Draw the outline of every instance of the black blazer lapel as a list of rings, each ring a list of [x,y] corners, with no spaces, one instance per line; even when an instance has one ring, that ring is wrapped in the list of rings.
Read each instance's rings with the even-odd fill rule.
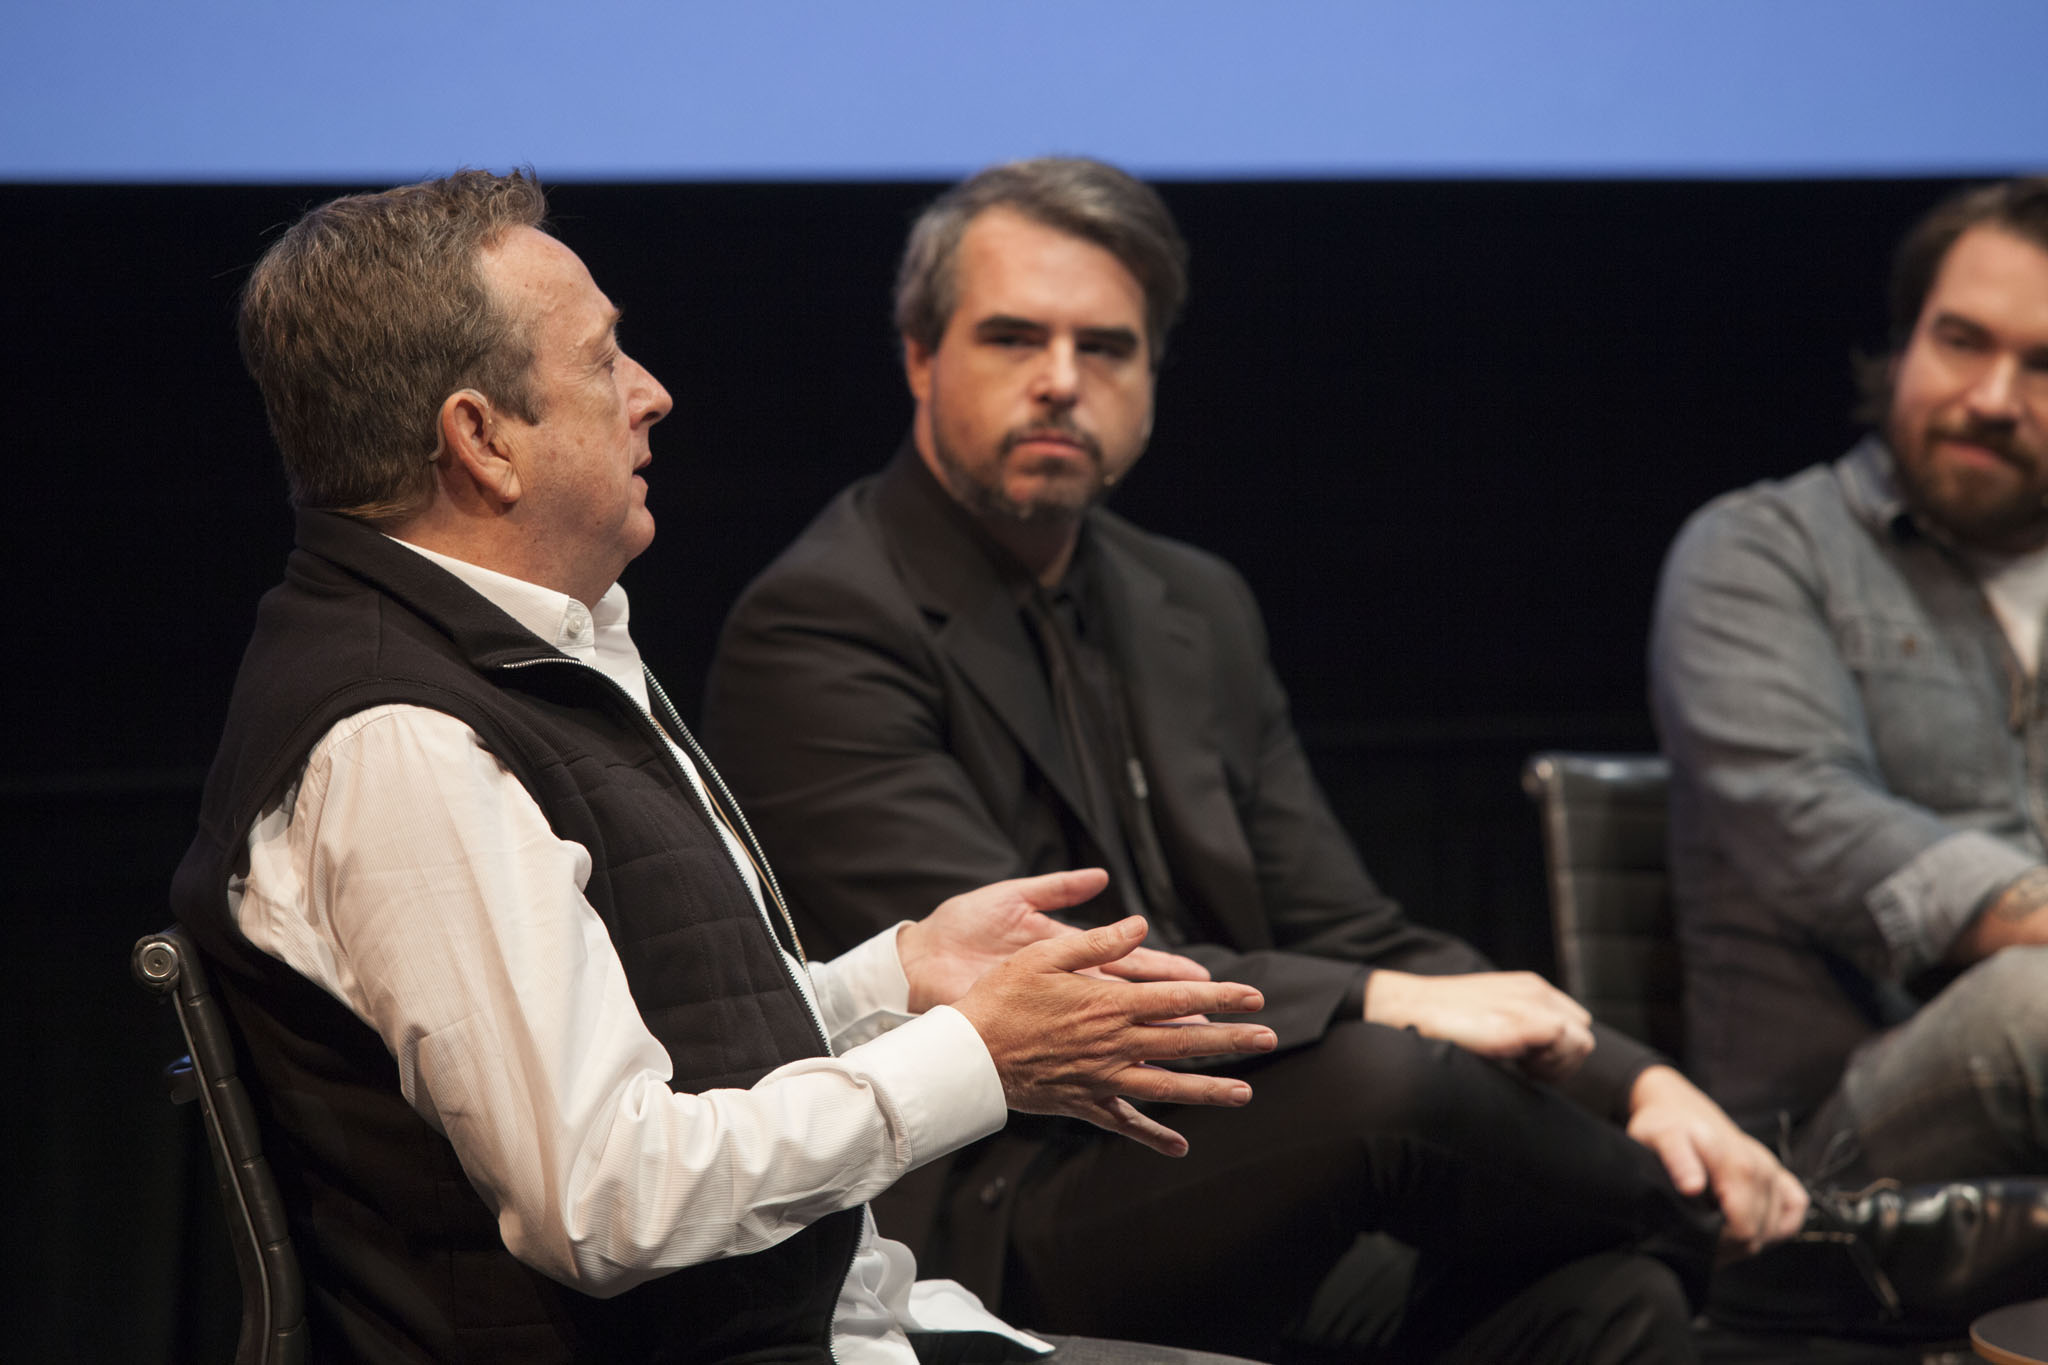
[[[1050,694],[1014,598],[958,513],[940,501],[946,494],[931,487],[914,451],[907,443],[876,483],[874,510],[883,542],[909,594],[932,623],[937,644],[1052,785],[1077,820],[1083,820],[1079,778],[1067,760]]]
[[[1231,793],[1224,756],[1224,725],[1252,723],[1253,717],[1219,717],[1212,686],[1217,645],[1207,618],[1170,598],[1163,580],[1099,520],[1096,545],[1108,570],[1099,578],[1112,637],[1118,642],[1118,666],[1128,686],[1134,745],[1145,767],[1156,826],[1188,910],[1212,923],[1220,938],[1243,950],[1272,945],[1249,845]]]

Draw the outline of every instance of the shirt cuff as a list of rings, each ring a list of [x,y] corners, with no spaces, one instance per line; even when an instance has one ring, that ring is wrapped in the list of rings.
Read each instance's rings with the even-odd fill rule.
[[[811,965],[812,985],[836,1052],[860,1045],[908,1021],[908,983],[897,952],[896,937],[907,921],[877,934],[837,958]]]
[[[1369,966],[1359,970],[1339,1001],[1332,1019],[1332,1023],[1347,1020],[1354,1021],[1363,1019],[1368,983],[1373,971]]]
[[[1992,895],[2037,864],[2037,860],[1993,836],[1976,831],[1963,831],[1937,841],[1871,890],[1865,901],[1892,953],[1895,972],[1903,980],[1941,961],[1957,936],[1985,906]]]
[[[968,1019],[950,1006],[939,1006],[846,1053],[841,1060],[869,1077],[897,1128],[907,1171],[999,1130],[1008,1118],[1001,1082],[985,1045]]]

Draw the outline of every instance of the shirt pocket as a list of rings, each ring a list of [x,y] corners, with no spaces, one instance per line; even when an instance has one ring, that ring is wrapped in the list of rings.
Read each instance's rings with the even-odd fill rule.
[[[1918,685],[1966,690],[1965,679],[1949,645],[1926,620],[1873,614],[1856,614],[1838,620],[1837,631],[1845,663],[1857,677],[1895,678]]]
[[[2006,679],[2000,666],[1988,658],[1974,668],[1995,671],[1973,676],[1958,656],[1955,642],[1924,619],[1863,613],[1837,623],[1844,659],[1857,685],[1872,746],[1886,785],[1894,794],[1945,815],[1960,815],[2011,802],[2015,753],[2007,722]]]

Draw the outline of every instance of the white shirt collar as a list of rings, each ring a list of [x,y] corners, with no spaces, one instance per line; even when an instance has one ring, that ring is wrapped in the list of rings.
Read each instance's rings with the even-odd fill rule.
[[[615,582],[591,609],[572,596],[392,537],[387,537],[448,571],[539,638],[566,655],[594,667],[618,684],[644,711],[650,707],[641,658],[628,630],[629,604],[625,589]]]

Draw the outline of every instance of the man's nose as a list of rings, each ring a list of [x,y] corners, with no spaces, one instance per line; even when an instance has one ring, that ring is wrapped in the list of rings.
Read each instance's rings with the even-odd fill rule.
[[[2021,379],[2019,358],[2007,351],[1993,357],[1974,379],[1966,392],[1965,399],[1973,415],[1984,420],[2015,420],[2021,413]]]
[[[629,356],[621,358],[634,372],[629,387],[630,407],[635,423],[644,422],[650,425],[666,416],[672,409],[672,399],[666,388],[643,366]]]
[[[1076,349],[1071,339],[1057,338],[1044,348],[1038,372],[1034,378],[1032,397],[1049,405],[1061,407],[1072,406],[1078,395],[1079,367]]]

